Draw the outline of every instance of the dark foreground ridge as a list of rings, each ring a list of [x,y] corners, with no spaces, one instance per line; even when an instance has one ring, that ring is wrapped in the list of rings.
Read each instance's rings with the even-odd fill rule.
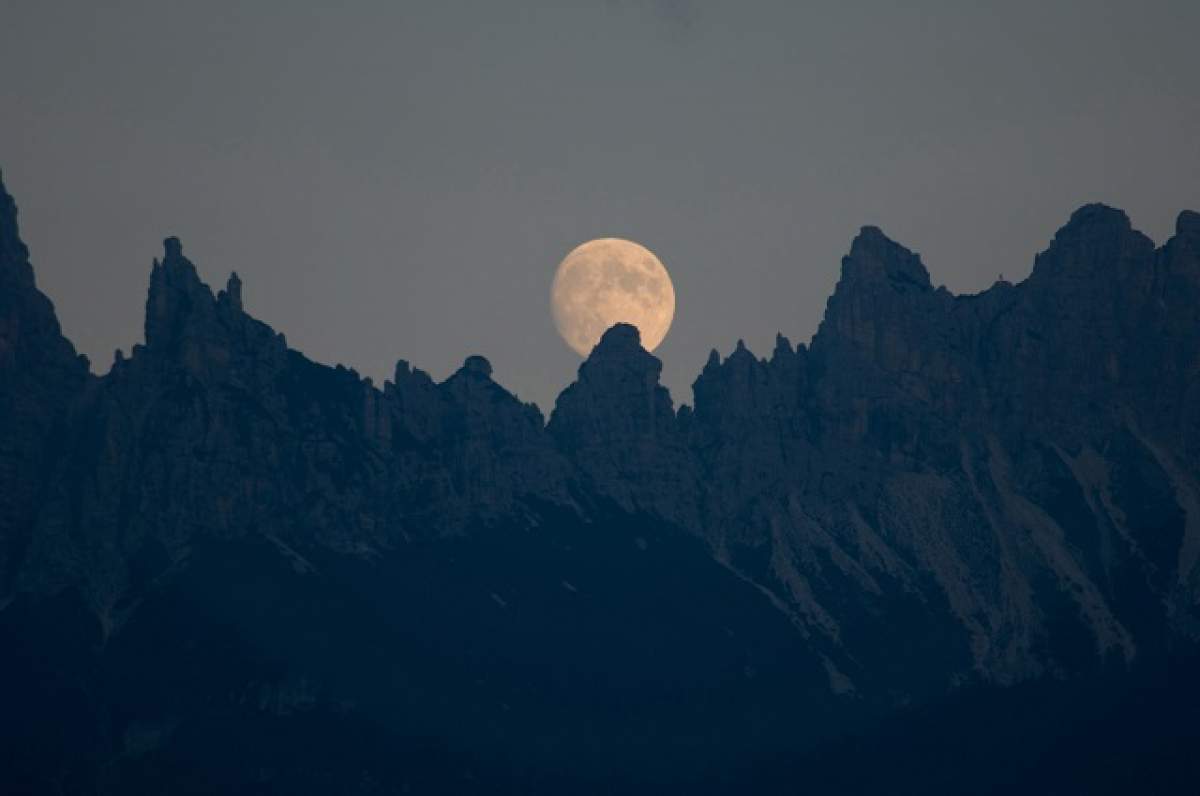
[[[50,302],[37,290],[11,197],[0,187],[0,732],[0,791],[42,793],[214,793],[1009,792],[1132,790],[1193,775],[1195,685],[1183,675],[1200,632],[1200,215],[1181,213],[1176,235],[1159,249],[1111,207],[1081,207],[1037,258],[1030,278],[965,297],[934,288],[919,258],[869,226],[854,241],[811,347],[778,339],[770,358],[714,352],[694,385],[694,405],[677,411],[632,326],[609,330],[546,418],[499,386],[486,359],[475,355],[442,384],[402,360],[381,390],[348,369],[312,363],[245,310],[238,276],[214,295],[172,237],[151,272],[144,342],[98,378],[62,335]],[[1088,749],[1118,762],[1098,775]],[[1131,783],[1122,773],[1153,769],[1154,776]]]

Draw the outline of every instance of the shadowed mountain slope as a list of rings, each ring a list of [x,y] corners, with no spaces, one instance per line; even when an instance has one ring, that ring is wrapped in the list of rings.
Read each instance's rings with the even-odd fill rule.
[[[714,352],[694,385],[694,405],[676,410],[633,326],[608,330],[548,418],[501,387],[481,355],[440,384],[402,360],[381,389],[349,369],[314,364],[246,311],[237,275],[214,295],[173,237],[151,268],[144,342],[97,378],[61,334],[50,303],[36,288],[11,197],[0,191],[0,641],[0,696],[12,709],[0,738],[9,783],[32,792],[504,792],[724,789],[783,771],[821,740],[868,729],[892,712],[1022,683],[1104,682],[1190,655],[1200,626],[1200,215],[1181,213],[1174,238],[1158,249],[1113,208],[1084,206],[1060,230],[1026,281],[960,297],[934,286],[918,257],[869,226],[854,239],[820,329],[807,348],[779,338],[770,358]]]

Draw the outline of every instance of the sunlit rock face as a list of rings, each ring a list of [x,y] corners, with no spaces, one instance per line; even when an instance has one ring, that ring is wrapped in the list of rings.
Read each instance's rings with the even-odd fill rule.
[[[441,384],[402,359],[382,388],[349,369],[311,362],[248,312],[255,294],[234,275],[214,294],[172,237],[151,269],[144,342],[96,377],[62,336],[49,301],[36,289],[10,196],[0,191],[0,648],[32,651],[5,659],[6,697],[87,729],[70,746],[29,754],[29,771],[62,775],[62,759],[114,760],[110,792],[151,791],[162,761],[233,754],[204,740],[250,731],[286,738],[285,727],[338,752],[336,772],[370,770],[397,791],[407,775],[355,756],[359,747],[393,751],[419,736],[441,745],[403,757],[411,770],[480,767],[480,754],[501,749],[530,770],[574,776],[692,776],[737,770],[896,706],[940,698],[965,685],[1072,676],[1166,658],[1200,636],[1200,215],[1181,213],[1174,237],[1157,249],[1118,211],[1098,205],[1079,209],[1037,259],[1030,279],[962,297],[935,287],[918,256],[869,227],[853,240],[819,331],[807,347],[781,338],[765,359],[738,343],[727,357],[714,352],[693,385],[693,404],[676,409],[634,327],[619,323],[604,334],[548,417],[506,391],[484,356],[472,356]],[[20,669],[53,648],[58,669]],[[193,667],[198,649],[220,650]],[[102,776],[80,761],[77,776]]]

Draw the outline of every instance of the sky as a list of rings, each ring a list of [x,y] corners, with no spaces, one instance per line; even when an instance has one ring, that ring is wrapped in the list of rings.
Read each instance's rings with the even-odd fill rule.
[[[1163,243],[1182,208],[1200,209],[1200,2],[687,2],[426,2],[85,3],[3,0],[0,11],[0,162],[41,287],[54,302],[66,334],[103,374],[115,353],[140,341],[149,269],[167,235],[178,235],[205,282],[219,289],[233,270],[243,278],[245,306],[315,361],[346,364],[381,384],[401,357],[443,380],[471,353],[489,357],[496,381],[548,412],[581,361],[557,336],[548,302],[554,268],[572,247],[598,236],[631,238],[654,250],[670,271],[677,295],[676,321],[657,354],[675,402],[692,403],[691,385],[713,347],[726,356],[740,339],[761,356],[769,355],[777,332],[804,343],[815,333],[851,239],[870,223],[922,255],[933,281],[961,294],[984,290],[999,277],[1019,281],[1074,208],[1098,200],[1127,210],[1137,228]]]

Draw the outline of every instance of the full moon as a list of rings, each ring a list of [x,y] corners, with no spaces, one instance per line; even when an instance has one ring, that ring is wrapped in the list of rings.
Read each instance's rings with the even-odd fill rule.
[[[606,330],[618,322],[633,324],[639,330],[642,346],[649,351],[654,350],[667,335],[675,310],[675,293],[669,274],[661,262],[651,251],[634,242],[617,238],[603,238],[586,242],[569,252],[557,268],[551,290],[551,305],[556,326],[564,341],[581,356],[587,356]]]

